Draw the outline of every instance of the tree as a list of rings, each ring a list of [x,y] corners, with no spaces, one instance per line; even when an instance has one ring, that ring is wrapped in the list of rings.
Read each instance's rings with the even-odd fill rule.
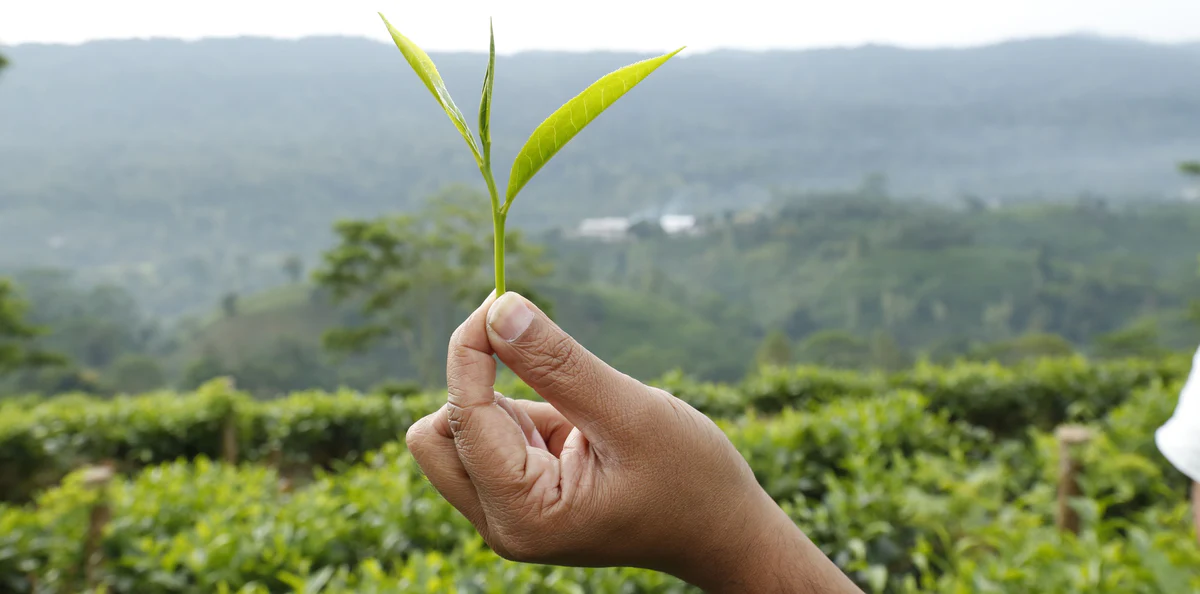
[[[792,340],[801,339],[814,332],[819,330],[820,326],[813,318],[808,307],[803,306],[797,306],[785,319],[781,328]]]
[[[1200,177],[1200,161],[1188,161],[1186,162],[1180,163],[1179,168],[1182,173],[1189,176]]]
[[[862,368],[870,362],[872,355],[870,343],[852,334],[838,330],[824,330],[810,335],[800,346],[798,354],[801,361],[829,367],[846,368]]]
[[[298,255],[290,255],[284,260],[283,269],[290,283],[295,284],[299,283],[302,278],[304,270],[303,260]]]
[[[235,317],[238,313],[238,304],[239,298],[237,293],[228,293],[222,298],[221,305],[222,309],[226,317]]]
[[[35,343],[35,339],[44,333],[43,329],[26,323],[25,316],[27,307],[26,303],[18,298],[12,284],[7,279],[0,279],[0,376],[16,371],[61,365],[66,362],[62,356],[41,350]]]
[[[206,346],[201,355],[187,365],[183,375],[183,385],[185,389],[194,389],[213,379],[228,375],[228,369],[220,356],[215,349],[210,346]]]
[[[895,340],[889,333],[881,329],[873,334],[869,347],[870,353],[870,366],[877,369],[893,371],[909,367],[912,363],[911,357]]]
[[[1035,332],[995,342],[969,346],[968,351],[968,358],[980,361],[995,361],[1005,365],[1013,365],[1025,360],[1052,357],[1060,357],[1072,355],[1075,350],[1071,343],[1057,334]]]
[[[1146,320],[1129,325],[1119,330],[1098,336],[1094,341],[1094,353],[1099,358],[1153,358],[1163,355],[1166,351],[1160,343],[1158,326],[1151,320]]]
[[[270,397],[293,391],[312,389],[332,389],[336,384],[335,372],[325,361],[318,347],[285,336],[275,340],[264,350],[254,355],[231,362],[223,360],[212,351],[207,351],[189,367],[186,373],[186,380],[189,385],[199,385],[216,377],[225,376],[233,378],[239,388],[261,397]]]
[[[158,347],[163,338],[156,323],[144,315],[130,293],[114,285],[81,286],[71,273],[59,270],[31,269],[15,273],[12,278],[28,303],[27,324],[48,329],[37,341],[43,348],[62,354],[76,365],[99,370],[108,366],[124,354],[148,354]]]
[[[446,338],[468,310],[482,300],[492,285],[491,256],[492,244],[490,215],[485,195],[462,186],[452,186],[428,199],[421,210],[416,213],[376,218],[372,220],[347,220],[334,225],[340,243],[324,254],[322,264],[313,275],[319,286],[327,288],[335,302],[356,304],[358,316],[354,323],[328,332],[323,339],[327,348],[337,353],[360,353],[382,341],[396,340],[414,362],[423,386],[441,385],[443,381]],[[519,231],[506,232],[508,274],[511,288],[539,302],[527,282],[550,273],[541,248],[525,241]]]
[[[782,330],[776,329],[767,334],[756,355],[756,362],[759,368],[785,366],[793,362],[793,354],[791,344],[786,334]]]
[[[167,383],[163,370],[157,360],[150,356],[133,354],[126,354],[116,360],[106,374],[107,383],[117,393],[136,394],[144,393],[162,387]]]
[[[665,232],[659,221],[652,219],[645,219],[631,225],[628,232],[634,237],[645,241],[660,239],[666,236]]]

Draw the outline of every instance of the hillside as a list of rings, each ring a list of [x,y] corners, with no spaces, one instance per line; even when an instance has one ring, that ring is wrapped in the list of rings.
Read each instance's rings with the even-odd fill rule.
[[[1200,232],[1200,206],[1185,204],[1144,204],[1130,209],[1090,202],[1010,206],[971,211],[852,193],[784,196],[754,220],[720,219],[708,223],[705,233],[697,237],[648,236],[636,241],[595,245],[562,238],[549,243],[564,276],[586,269],[588,279],[654,292],[713,292],[750,312],[763,327],[784,326],[797,340],[817,329],[837,328],[855,332],[890,331],[904,344],[925,346],[960,337],[997,340],[1024,332],[1052,331],[1084,345],[1098,334],[1112,331],[1143,315],[1156,315],[1185,304],[1199,293],[1196,234]]]
[[[212,304],[223,291],[263,288],[279,279],[262,280],[286,253],[311,256],[329,243],[332,220],[405,208],[448,182],[478,177],[466,149],[392,46],[361,39],[314,38],[295,42],[254,39],[114,41],[70,46],[20,45],[3,49],[13,63],[0,80],[0,266],[39,264],[83,269],[156,297],[155,311],[172,314]],[[1200,153],[1200,78],[1200,54],[1192,45],[1166,46],[1083,37],[1021,41],[970,49],[912,51],[886,47],[761,53],[723,51],[688,55],[664,68],[576,140],[530,185],[511,223],[533,228],[576,223],[581,217],[671,209],[694,212],[756,205],[776,185],[817,188],[854,184],[869,172],[885,172],[894,192],[948,200],[968,191],[985,197],[1062,195],[1088,190],[1120,198],[1180,191],[1173,163]],[[507,161],[537,122],[598,75],[642,56],[619,54],[525,53],[498,59],[493,133],[498,161]],[[434,55],[458,102],[471,108],[485,61],[479,54]],[[213,290],[168,292],[164,278],[191,276]]]
[[[736,380],[766,359],[841,367],[895,369],[921,358],[1017,361],[1029,357],[1080,352],[1099,358],[1160,356],[1171,350],[1193,350],[1200,337],[1200,279],[1197,263],[1200,205],[1185,203],[1106,204],[1094,201],[956,208],[859,192],[778,195],[765,209],[700,219],[697,234],[670,235],[643,220],[622,241],[602,242],[553,233],[537,234],[550,277],[535,277],[510,267],[509,283],[530,283],[534,299],[545,299],[559,323],[607,361],[638,378],[653,377],[677,368],[707,379]],[[446,338],[466,314],[472,297],[450,310],[431,313],[420,295],[400,296],[387,327],[405,327],[403,312],[423,311],[420,336],[403,334],[360,357],[341,361],[322,349],[322,334],[332,328],[360,327],[363,319],[354,309],[330,305],[327,286],[317,290],[298,273],[287,279],[278,268],[259,279],[274,288],[234,293],[205,302],[198,315],[170,324],[139,307],[127,288],[94,285],[62,272],[24,269],[12,277],[29,306],[29,322],[48,331],[39,346],[68,356],[77,367],[100,376],[103,390],[193,385],[215,375],[231,374],[257,393],[345,384],[365,389],[387,379],[440,383]],[[182,274],[167,279],[149,296],[166,304],[177,295],[210,295],[222,288]],[[67,376],[17,378],[15,391],[63,391],[83,386]],[[461,287],[477,297],[491,285],[490,270],[480,270],[479,286]],[[252,275],[254,270],[234,268],[230,273]]]
[[[349,312],[311,294],[307,286],[274,289],[245,300],[235,316],[221,316],[202,321],[181,336],[181,347],[165,361],[170,372],[198,383],[221,373],[236,376],[241,386],[259,393],[345,385],[363,389],[385,380],[413,380],[418,376],[413,356],[400,347],[379,346],[362,355],[341,359],[322,352],[321,335],[347,317]],[[749,371],[759,331],[751,321],[730,316],[716,318],[681,307],[670,300],[625,289],[553,284],[539,287],[538,293],[551,301],[556,321],[594,353],[632,376],[649,380],[674,369],[687,369],[703,379],[736,380]],[[448,337],[454,328],[443,328],[442,334]]]
[[[1200,231],[1200,207],[1173,203],[1122,209],[1083,204],[1031,205],[969,211],[853,194],[784,198],[756,220],[708,220],[700,236],[645,235],[610,244],[545,235],[555,272],[549,280],[535,283],[537,293],[551,302],[556,320],[580,341],[615,366],[639,378],[655,377],[676,368],[707,378],[732,380],[749,371],[766,334],[778,329],[792,345],[791,360],[855,367],[896,368],[924,355],[932,358],[1029,356],[1048,344],[1030,337],[1055,335],[1055,352],[1076,350],[1098,356],[1153,356],[1168,350],[1195,348],[1198,327],[1186,319],[1187,307],[1200,291],[1194,238]],[[417,379],[417,359],[403,349],[374,349],[365,357],[336,362],[321,353],[320,334],[353,318],[350,312],[330,305],[300,284],[242,298],[234,316],[217,313],[177,336],[179,348],[170,357],[171,377],[231,373],[250,388],[272,390],[338,385],[369,386],[385,378]],[[449,336],[452,324],[437,329],[437,337]]]

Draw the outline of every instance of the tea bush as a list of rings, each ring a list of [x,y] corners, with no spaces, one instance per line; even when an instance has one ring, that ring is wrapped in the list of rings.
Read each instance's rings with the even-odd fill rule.
[[[1153,430],[1172,412],[1178,382],[1141,389],[1092,425],[1097,437],[1080,449],[1086,466],[1077,503],[1084,524],[1078,536],[1056,530],[1054,480],[1058,451],[1051,432],[1030,428],[1027,439],[1001,440],[934,407],[930,398],[907,389],[822,404],[718,421],[768,491],[823,550],[868,592],[1189,592],[1200,586],[1200,552],[1188,520],[1188,505],[1177,476],[1152,448]],[[102,562],[97,578],[108,592],[592,592],[681,592],[694,590],[672,578],[643,570],[561,568],[507,563],[488,551],[472,527],[427,484],[401,445],[392,442],[339,473],[319,472],[311,484],[293,490],[272,468],[250,463],[234,466],[212,462],[205,456],[153,465],[130,477],[117,479],[106,490],[111,513],[101,541]],[[82,589],[83,541],[92,504],[99,495],[73,473],[59,486],[42,492],[31,505],[0,507],[0,589],[16,592],[68,592]],[[295,445],[311,449],[321,430],[311,419],[340,418],[306,401],[313,398],[337,402],[336,397],[295,395],[296,414],[279,423],[297,427]],[[268,417],[256,430],[278,435]]]
[[[165,392],[106,400],[75,395],[48,399],[23,399],[4,406],[0,421],[0,498],[18,502],[83,463],[107,460],[128,471],[144,465],[205,456],[216,459],[222,455],[226,420],[235,419],[235,440],[240,460],[276,459],[281,462],[330,468],[339,463],[354,463],[365,453],[399,437],[414,420],[440,406],[445,396],[431,393],[394,397],[383,394],[300,392],[278,400],[256,401],[218,379],[187,395]],[[1082,359],[1050,359],[1008,368],[993,364],[963,363],[948,367],[922,365],[890,377],[808,367],[763,370],[738,386],[696,382],[677,372],[654,382],[714,417],[737,418],[747,411],[773,415],[785,409],[810,410],[832,403],[859,400],[901,389],[924,394],[928,407],[945,418],[985,428],[1000,438],[1023,435],[1031,428],[1047,429],[1065,420],[1097,421],[1138,388],[1179,380],[1186,375],[1188,359],[1180,357],[1161,362],[1129,361],[1090,363]],[[498,388],[516,398],[538,398],[527,386],[511,380]]]

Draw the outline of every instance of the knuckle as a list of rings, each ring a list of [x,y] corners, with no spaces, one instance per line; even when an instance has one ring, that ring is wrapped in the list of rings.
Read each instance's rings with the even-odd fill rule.
[[[462,406],[456,403],[455,395],[452,390],[446,410],[447,419],[452,435],[458,436],[462,428],[468,421],[470,414],[470,407]]]
[[[420,447],[421,436],[417,425],[413,424],[407,431],[405,440],[408,451],[415,453]]]
[[[674,401],[683,402],[681,400],[671,393],[664,389],[658,387],[648,386],[651,392],[655,397],[674,404]]]
[[[447,365],[447,384],[452,387],[459,383],[467,373],[478,361],[469,347],[462,345],[453,345],[449,351]]]
[[[472,351],[469,347],[461,343],[453,342],[450,347],[449,352],[450,358],[452,363],[456,362],[466,364],[470,364],[473,358],[471,357]]]
[[[565,335],[559,335],[533,353],[529,372],[538,382],[556,383],[577,381],[586,370],[582,364],[582,355],[579,345],[572,339]]]
[[[428,427],[429,423],[428,418],[423,418],[409,427],[405,436],[406,447],[415,455],[425,446],[424,442],[428,439],[429,431]]]

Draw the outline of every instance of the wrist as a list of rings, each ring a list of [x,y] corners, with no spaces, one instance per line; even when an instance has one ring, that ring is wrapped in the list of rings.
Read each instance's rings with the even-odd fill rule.
[[[678,571],[672,573],[683,580],[713,594],[732,592],[827,594],[860,591],[830,559],[809,539],[765,492],[759,488],[735,516],[729,518],[725,530],[715,532],[717,541],[695,549],[696,554]]]

